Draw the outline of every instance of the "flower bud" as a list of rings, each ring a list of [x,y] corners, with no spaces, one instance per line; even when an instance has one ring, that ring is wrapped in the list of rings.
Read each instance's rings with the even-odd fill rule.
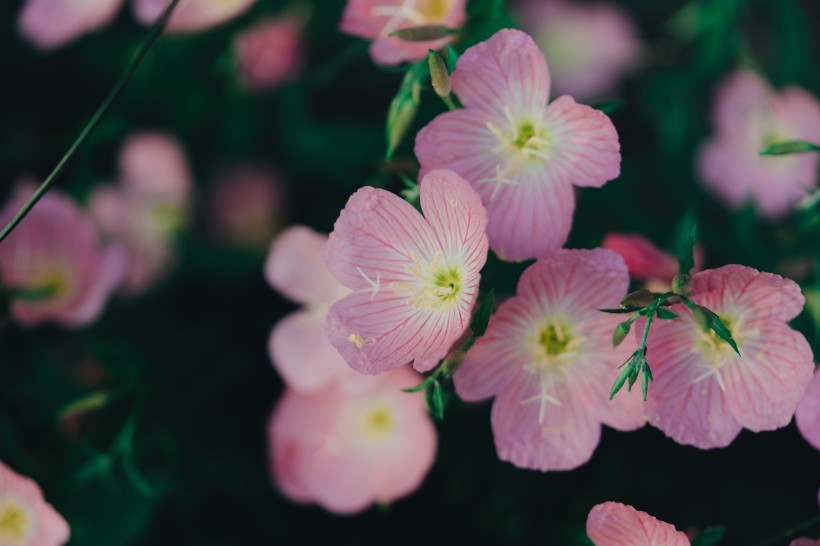
[[[621,302],[621,305],[628,308],[633,307],[644,307],[652,303],[655,299],[655,294],[645,289],[641,289],[627,295]]]
[[[398,38],[405,41],[414,42],[423,42],[442,39],[450,35],[454,31],[443,25],[425,25],[421,26],[399,29],[389,34],[389,36]]]
[[[428,64],[433,88],[437,95],[442,98],[448,98],[452,91],[452,86],[447,68],[445,62],[437,52],[430,50],[428,56]]]
[[[679,273],[673,278],[672,285],[672,291],[676,294],[687,296],[691,293],[691,275],[684,273]]]
[[[622,322],[617,325],[613,333],[612,338],[612,343],[613,347],[619,346],[623,341],[630,331],[630,324],[627,320],[627,322]]]

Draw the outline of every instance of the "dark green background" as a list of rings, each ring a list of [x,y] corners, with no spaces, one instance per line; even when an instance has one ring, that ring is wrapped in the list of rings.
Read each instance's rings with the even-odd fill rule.
[[[610,499],[632,504],[684,529],[725,523],[729,530],[723,544],[755,545],[818,513],[820,454],[803,441],[793,426],[768,434],[743,433],[730,448],[708,451],[679,446],[651,427],[628,435],[607,429],[591,463],[573,472],[541,474],[517,469],[496,459],[489,424],[489,404],[465,405],[452,399],[440,431],[439,459],[420,491],[406,500],[353,517],[335,517],[318,508],[289,504],[269,482],[265,422],[283,386],[269,364],[265,346],[271,325],[294,307],[273,293],[261,277],[263,255],[216,245],[207,236],[202,213],[180,241],[182,261],[175,273],[142,298],[114,300],[96,325],[73,333],[52,326],[25,330],[3,318],[0,333],[0,460],[36,480],[71,524],[76,545],[161,544],[407,544],[430,543],[583,544],[586,513],[595,504]],[[249,14],[219,29],[193,36],[162,38],[108,117],[57,184],[82,200],[94,186],[115,176],[115,155],[125,136],[141,128],[169,131],[184,143],[203,193],[217,170],[242,160],[276,165],[289,179],[288,220],[328,232],[350,192],[367,183],[399,190],[398,171],[413,173],[412,146],[405,142],[391,164],[384,164],[384,118],[402,75],[372,66],[361,42],[337,32],[343,0],[316,0],[307,32],[309,65],[302,80],[261,96],[249,97],[235,83],[230,53],[232,35],[262,15],[284,8],[284,2],[261,0]],[[740,62],[755,62],[777,86],[792,81],[820,96],[818,3],[793,0],[705,0],[688,2],[633,0],[618,2],[633,16],[647,45],[647,63],[618,92],[627,104],[612,115],[624,146],[622,176],[601,190],[582,190],[570,246],[594,247],[608,231],[637,231],[670,248],[687,213],[698,219],[709,267],[736,262],[775,272],[783,258],[820,257],[820,232],[807,229],[799,217],[774,224],[757,222],[753,209],[730,213],[701,190],[693,166],[694,150],[709,130],[708,108],[716,82]],[[0,105],[0,184],[4,195],[22,172],[45,177],[101,101],[145,35],[126,8],[113,26],[49,55],[39,54],[20,37],[15,27],[21,1],[0,3]],[[104,386],[127,394],[84,419],[78,438],[58,429],[56,413],[66,404],[90,393],[71,376],[76,363],[93,359],[108,371]],[[465,44],[480,41],[511,22],[495,0],[473,0]],[[484,282],[501,294],[512,291],[522,266],[491,261]],[[136,426],[129,454],[148,489],[126,472],[127,457],[105,455],[130,419]],[[712,22],[692,25],[685,34],[671,32],[668,22],[686,4]],[[427,89],[416,129],[444,108]],[[817,350],[818,329],[805,314],[795,322]]]

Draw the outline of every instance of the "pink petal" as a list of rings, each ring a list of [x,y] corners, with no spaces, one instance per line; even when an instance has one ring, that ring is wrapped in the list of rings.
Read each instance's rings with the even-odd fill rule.
[[[283,16],[277,19],[269,19],[263,20],[244,30],[234,38],[233,52],[240,79],[245,87],[254,92],[262,92],[273,88],[286,81],[293,79],[301,69],[304,62],[303,53],[305,49],[302,38],[302,24],[294,17]]]
[[[727,265],[716,269],[703,271],[694,275],[692,281],[693,294],[714,293],[715,301],[713,310],[719,314],[725,308],[733,309],[745,316],[752,316],[756,319],[769,319],[788,321],[794,318],[802,311],[805,301],[799,286],[793,281],[771,273],[761,272],[749,267],[738,265]]]
[[[327,236],[320,234],[305,226],[293,226],[283,231],[272,243],[265,265],[265,276],[272,287],[294,302],[318,306],[329,305],[344,296],[347,291],[330,272],[325,264],[324,259]]]
[[[799,538],[791,542],[789,546],[816,546],[820,545],[820,540],[816,541],[808,538]]]
[[[820,373],[815,373],[812,381],[797,408],[795,415],[796,424],[803,437],[816,449],[820,450]]]
[[[679,315],[679,319],[654,322],[647,344],[647,358],[652,370],[654,380],[645,407],[650,423],[678,442],[704,449],[728,446],[739,433],[742,427],[731,411],[727,408],[723,393],[715,376],[702,377],[707,370],[700,367],[701,355],[693,350],[701,336],[701,329],[693,320],[690,312],[682,305],[674,305],[671,310]]]
[[[492,114],[503,115],[504,106],[516,110],[539,112],[546,106],[549,95],[550,79],[546,61],[540,50],[529,35],[517,30],[505,29],[498,32],[489,39],[470,48],[459,58],[456,69],[452,75],[452,82],[455,93],[466,108],[475,109]]]
[[[33,534],[27,537],[26,543],[35,546],[60,546],[66,544],[70,537],[70,529],[63,517],[44,499],[43,494],[38,485],[32,480],[16,473],[0,461],[0,492],[5,502],[9,502],[31,512],[26,519],[35,522]],[[9,544],[18,543],[13,539]]]
[[[22,34],[42,50],[52,50],[65,45],[82,35],[107,25],[113,20],[123,3],[123,0],[90,0],[77,1],[55,0],[27,0],[20,15],[19,24]]]
[[[600,424],[587,409],[585,402],[591,394],[583,383],[573,381],[577,374],[563,382],[552,384],[551,395],[559,400],[561,404],[549,404],[539,425],[540,403],[523,403],[541,394],[537,383],[529,373],[522,372],[510,377],[501,388],[493,405],[491,418],[497,452],[500,459],[510,462],[519,467],[544,471],[559,470],[570,470],[582,465],[590,459],[600,439]]]
[[[595,506],[589,513],[586,526],[588,536],[595,546],[689,546],[690,542],[684,533],[676,530],[674,526],[659,520],[630,506],[614,502],[607,502]]]
[[[324,330],[324,315],[308,311],[297,311],[281,319],[272,330],[269,343],[269,355],[276,369],[290,388],[299,392],[314,392],[327,386],[331,381],[352,373],[342,357],[326,338]]]
[[[678,261],[674,256],[659,249],[644,237],[637,234],[630,234],[608,233],[602,244],[603,247],[614,251],[621,255],[625,261],[632,277],[640,280],[659,279],[671,282],[672,278],[678,273]]]
[[[174,12],[166,28],[170,32],[195,32],[204,30],[223,23],[242,14],[252,6],[255,0],[198,0],[184,2]],[[159,17],[168,4],[168,0],[134,0],[134,13],[137,20],[145,25],[150,25]]]
[[[552,143],[549,149],[550,157],[548,167],[556,177],[581,187],[601,187],[608,181],[618,177],[620,173],[620,148],[617,131],[609,118],[603,112],[584,105],[579,105],[570,96],[562,96],[549,105],[545,114],[545,124]]]
[[[118,159],[121,178],[128,189],[137,193],[140,197],[161,198],[176,202],[182,202],[186,200],[192,184],[192,177],[185,152],[178,140],[166,134],[158,132],[141,132],[130,136],[122,146]]]
[[[714,103],[713,116],[718,129],[726,132],[740,131],[743,122],[757,117],[761,106],[771,100],[773,91],[765,80],[756,73],[748,70],[741,70],[731,74],[722,81],[716,94]]]
[[[810,382],[814,371],[813,354],[804,336],[790,328],[784,323],[767,320],[761,320],[742,325],[742,331],[754,331],[741,338],[741,355],[721,369],[726,389],[725,399],[728,408],[743,427],[756,432],[784,427],[790,422],[798,404]]]

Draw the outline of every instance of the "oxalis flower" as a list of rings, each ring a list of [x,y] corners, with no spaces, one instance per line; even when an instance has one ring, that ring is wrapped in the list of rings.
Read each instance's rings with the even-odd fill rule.
[[[780,156],[761,156],[760,152],[772,144],[794,140],[820,141],[820,101],[799,87],[788,87],[776,93],[758,74],[748,71],[738,71],[727,78],[718,90],[714,107],[715,134],[705,143],[699,158],[699,169],[705,183],[732,208],[738,208],[748,201],[753,201],[762,216],[772,218],[784,215],[813,188],[817,186],[820,155],[813,153],[796,154]]]
[[[680,318],[654,322],[647,344],[647,354],[654,376],[653,395],[647,400],[646,409],[651,423],[679,442],[704,449],[727,446],[745,428],[756,432],[781,428],[789,423],[811,379],[814,368],[812,351],[803,335],[791,329],[787,323],[801,312],[804,300],[797,283],[779,276],[736,264],[694,274],[692,281],[692,301],[717,313],[730,330],[742,356],[737,355],[729,345],[705,329],[685,304],[675,304],[669,308]]]
[[[60,546],[69,541],[70,530],[65,520],[44,499],[41,491],[35,482],[14,472],[0,461],[0,544],[11,546]]]
[[[575,203],[573,185],[599,187],[619,175],[620,159],[618,136],[609,118],[601,112],[576,103],[570,96],[563,96],[548,105],[550,78],[545,58],[530,36],[520,31],[507,29],[500,31],[487,41],[470,48],[461,56],[451,77],[453,89],[465,108],[439,115],[417,135],[415,150],[424,174],[433,169],[451,169],[467,179],[480,194],[489,214],[488,235],[492,249],[503,259],[518,260],[540,257],[562,246],[568,237]]]
[[[686,535],[674,527],[630,506],[614,502],[607,502],[593,507],[588,516],[586,527],[588,536],[595,546],[689,546],[690,542]]]
[[[795,420],[799,430],[808,443],[820,451],[820,373],[815,373],[814,377],[810,385],[803,398],[798,405],[795,415]]]
[[[437,439],[421,393],[409,394],[401,391],[418,383],[421,377],[405,368],[374,377],[355,374],[328,384],[324,389],[313,393],[302,393],[288,390],[272,414],[269,430],[272,475],[282,493],[295,502],[316,503],[330,511],[343,514],[361,511],[375,502],[387,503],[407,495],[419,487],[434,461]]]
[[[425,218],[407,202],[386,191],[369,187],[358,190],[349,200],[329,237],[325,258],[327,266],[337,279],[354,292],[331,307],[326,323],[326,332],[331,342],[354,369],[363,373],[373,374],[396,368],[411,361],[419,372],[430,370],[443,358],[467,328],[477,295],[481,269],[485,263],[487,251],[486,212],[478,196],[462,178],[450,171],[434,171],[425,176],[420,185],[420,199]]]
[[[608,397],[613,372],[635,348],[628,344],[612,349],[611,332],[619,320],[597,309],[617,305],[626,293],[630,281],[622,258],[610,250],[562,250],[536,262],[522,273],[515,296],[502,304],[491,319],[486,333],[470,350],[454,377],[457,392],[464,400],[473,401],[495,396],[492,412],[492,425],[499,457],[521,467],[542,470],[567,470],[578,467],[590,459],[599,441],[602,423],[621,430],[636,429],[644,424],[642,401],[637,390],[610,401]]]
[[[420,42],[405,41],[389,34],[401,29],[430,25],[442,25],[452,28],[460,26],[466,18],[466,0],[348,0],[339,29],[345,33],[371,40],[370,53],[374,61],[383,65],[395,65],[403,62],[416,61],[426,57],[430,48],[436,50],[445,46],[450,40],[449,38]]]

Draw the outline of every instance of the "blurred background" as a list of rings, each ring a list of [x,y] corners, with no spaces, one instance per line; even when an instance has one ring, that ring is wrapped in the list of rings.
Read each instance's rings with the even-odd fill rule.
[[[257,1],[248,11],[217,27],[199,32],[163,36],[104,120],[56,185],[87,206],[98,187],[118,182],[122,146],[135,135],[160,132],[179,143],[190,170],[191,188],[183,219],[175,224],[167,267],[148,287],[112,299],[94,324],[73,331],[53,324],[26,329],[4,315],[0,332],[0,460],[35,480],[72,526],[72,545],[174,544],[411,544],[426,543],[587,545],[583,526],[590,506],[610,499],[631,504],[685,530],[727,525],[725,544],[787,544],[784,530],[818,515],[820,454],[803,440],[793,425],[764,435],[745,432],[728,448],[708,451],[679,446],[652,427],[625,434],[606,429],[592,461],[576,471],[544,474],[517,469],[496,459],[489,422],[489,403],[466,405],[451,395],[445,420],[440,424],[437,462],[419,491],[405,499],[352,516],[334,516],[317,507],[293,505],[278,493],[270,478],[266,423],[283,387],[266,354],[270,327],[295,306],[276,294],[263,279],[263,262],[277,229],[299,222],[327,234],[350,193],[365,184],[400,191],[400,174],[416,177],[411,135],[445,108],[427,87],[413,129],[390,161],[385,161],[385,118],[402,80],[402,71],[377,67],[367,54],[367,42],[338,32],[344,0]],[[739,263],[795,278],[814,302],[794,323],[819,350],[820,229],[804,214],[773,221],[759,219],[752,208],[730,211],[704,188],[695,166],[696,150],[711,131],[710,108],[717,84],[737,66],[757,66],[775,87],[792,83],[820,96],[820,4],[810,0],[609,0],[633,29],[635,50],[610,84],[575,92],[583,103],[609,106],[623,149],[622,176],[599,190],[582,190],[568,247],[597,247],[608,232],[639,232],[664,248],[674,248],[686,218],[697,218],[708,267]],[[0,2],[0,48],[4,78],[0,87],[0,197],[7,198],[21,178],[42,180],[65,152],[128,63],[147,32],[126,5],[111,24],[57,49],[43,51],[21,35],[17,22],[23,2]],[[285,78],[254,84],[236,52],[238,36],[263,20],[292,14],[300,33],[299,60]],[[466,32],[454,46],[458,51],[522,20],[519,1],[469,0]],[[555,86],[561,85],[560,68],[574,65],[572,39],[584,34],[567,23],[566,36],[544,39]],[[510,295],[525,264],[504,264],[492,258],[482,284]],[[539,19],[523,17],[536,38]]]

